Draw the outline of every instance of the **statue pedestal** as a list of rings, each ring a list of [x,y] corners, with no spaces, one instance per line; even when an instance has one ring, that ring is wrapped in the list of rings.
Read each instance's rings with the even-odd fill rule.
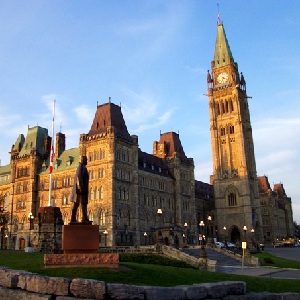
[[[94,267],[117,268],[119,264],[119,253],[97,253],[99,246],[99,226],[95,225],[79,223],[72,223],[69,225],[64,225],[62,232],[62,244],[63,254],[44,254],[44,265],[49,268],[62,267]]]
[[[69,253],[96,253],[99,248],[99,225],[93,225],[76,223],[69,225],[64,225],[62,232],[62,249],[64,254]]]

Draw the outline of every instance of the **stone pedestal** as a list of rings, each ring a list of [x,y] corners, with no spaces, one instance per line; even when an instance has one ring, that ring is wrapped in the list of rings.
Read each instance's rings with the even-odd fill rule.
[[[69,253],[96,253],[99,248],[99,225],[93,225],[76,223],[69,225],[64,225],[62,235],[62,249],[64,254]]]
[[[114,268],[118,268],[119,264],[119,253],[75,253],[73,254],[48,254],[44,255],[44,263],[45,267],[49,268],[66,267],[99,267]]]
[[[44,254],[44,261],[45,267],[100,267],[117,268],[119,264],[119,254],[115,253],[97,253],[99,246],[99,226],[95,225],[80,223],[72,223],[69,225],[64,225],[62,231],[62,244],[63,254]]]

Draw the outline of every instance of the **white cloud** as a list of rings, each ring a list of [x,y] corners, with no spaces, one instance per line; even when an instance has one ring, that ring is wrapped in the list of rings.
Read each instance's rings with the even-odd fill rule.
[[[130,89],[126,89],[125,92],[127,94],[126,98],[131,100],[124,105],[122,105],[122,110],[127,126],[131,128],[131,133],[141,133],[153,128],[158,128],[163,125],[168,123],[171,119],[174,108],[172,109],[164,110],[162,103],[160,103],[160,97],[148,92],[144,92],[138,93]]]

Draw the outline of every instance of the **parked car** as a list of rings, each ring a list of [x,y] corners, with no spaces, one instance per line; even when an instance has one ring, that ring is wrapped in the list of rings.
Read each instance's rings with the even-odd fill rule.
[[[227,243],[227,247],[230,248],[236,248],[236,245],[234,243],[228,242]]]
[[[219,248],[224,248],[225,247],[224,243],[220,242],[215,242],[215,246]]]

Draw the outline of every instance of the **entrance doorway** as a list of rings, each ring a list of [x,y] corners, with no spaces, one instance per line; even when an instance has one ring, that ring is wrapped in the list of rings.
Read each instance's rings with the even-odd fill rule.
[[[232,230],[231,231],[230,238],[230,242],[237,244],[239,244],[239,243],[241,240],[240,232],[238,228],[239,227],[233,226]]]
[[[19,250],[24,250],[25,246],[25,239],[24,238],[20,238],[19,241]]]

